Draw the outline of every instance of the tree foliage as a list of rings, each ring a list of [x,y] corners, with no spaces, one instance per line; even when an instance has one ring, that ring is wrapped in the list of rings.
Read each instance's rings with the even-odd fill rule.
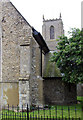
[[[69,33],[70,37],[68,38],[69,37],[62,35],[64,36],[60,36],[58,40],[58,44],[57,49],[59,50],[58,52],[54,52],[52,57],[51,60],[52,62],[56,62],[57,66],[59,67],[63,77],[62,76],[62,80],[72,83],[79,83],[79,82],[83,83],[83,58],[82,60],[83,54],[83,30],[78,30],[80,29],[73,28]]]

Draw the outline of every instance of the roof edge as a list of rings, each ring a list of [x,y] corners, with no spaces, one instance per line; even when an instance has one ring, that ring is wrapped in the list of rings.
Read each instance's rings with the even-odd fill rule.
[[[33,28],[32,27],[23,16],[19,11],[14,5],[10,0],[10,2],[11,4],[19,14],[20,16],[21,14],[21,16],[24,20],[29,26],[29,27]]]

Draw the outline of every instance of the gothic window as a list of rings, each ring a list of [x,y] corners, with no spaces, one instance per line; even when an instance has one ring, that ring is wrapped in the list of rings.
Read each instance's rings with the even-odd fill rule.
[[[54,26],[51,26],[50,29],[50,39],[54,39]]]

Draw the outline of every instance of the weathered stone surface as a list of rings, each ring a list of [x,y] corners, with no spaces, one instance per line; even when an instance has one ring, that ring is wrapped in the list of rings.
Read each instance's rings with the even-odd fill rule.
[[[78,85],[77,83],[77,96],[83,96],[83,84],[79,83]]]
[[[0,83],[2,80],[2,26],[1,21],[2,23],[2,17],[0,17]],[[2,16],[2,11],[1,13],[2,9],[2,5],[0,1],[0,16]]]
[[[31,48],[31,70],[30,83],[30,95],[31,103],[34,105],[38,105],[39,104],[39,100],[38,87],[39,85],[37,76],[40,76],[40,52],[39,47],[36,42],[32,39],[31,46],[32,50]]]
[[[30,39],[28,39],[31,33],[31,29],[27,23],[24,19],[18,12],[10,2],[6,2],[8,3],[3,3],[2,6],[2,28],[3,34],[2,47],[3,45],[2,49],[3,53],[2,59],[3,59],[2,67],[2,71],[3,75],[2,74],[3,81],[17,81],[19,80],[20,72],[19,73],[20,67],[20,45],[25,44],[25,41],[29,42],[31,41],[27,41]]]
[[[1,94],[0,92],[1,100],[3,97],[3,105],[8,105],[6,104],[12,105],[12,104],[16,106],[18,103],[21,109],[22,105],[23,105],[25,110],[26,105],[38,105],[42,106],[45,102],[43,101],[48,99],[48,103],[54,103],[57,101],[61,102],[61,98],[62,96],[64,101],[65,93],[63,95],[63,90],[64,86],[60,80],[59,84],[57,80],[53,81],[49,80],[49,81],[44,81],[42,77],[41,76],[41,52],[40,47],[37,43],[33,37],[32,32],[32,28],[30,25],[23,17],[18,11],[12,4],[9,0],[3,0],[0,5],[0,66],[2,66],[0,70],[2,72],[0,75],[0,88]],[[63,35],[63,24],[61,19],[57,19],[59,20],[49,21],[44,21],[43,28],[43,35],[46,41],[48,46],[49,46],[50,50],[55,50],[57,45],[56,40],[62,33]],[[54,25],[55,29],[55,39],[51,40],[49,38],[49,30],[51,25]],[[49,58],[49,55],[45,55],[45,63],[47,67],[45,69],[49,66],[49,63],[47,59]],[[55,75],[50,77],[54,77],[57,76],[53,73],[56,73],[53,69],[50,70],[53,70],[50,74]],[[43,69],[44,67],[44,54],[42,58],[43,59],[42,63]],[[51,65],[50,63],[50,67],[53,67],[54,65],[55,64]],[[51,86],[51,90],[52,91],[48,92],[50,89]],[[54,95],[53,94],[54,91],[56,91]],[[54,96],[55,98],[56,96],[57,100],[55,100]],[[55,85],[55,84],[57,84],[56,88]],[[48,74],[45,75],[48,76]],[[47,69],[46,72],[47,74]],[[51,81],[51,83],[49,82],[50,81]],[[2,52],[2,56],[1,54]],[[44,91],[43,89],[44,87]],[[47,92],[47,96],[46,94]]]
[[[20,78],[28,78],[30,75],[30,55],[31,57],[30,52],[30,46],[26,46],[22,45],[20,47]]]
[[[53,78],[55,79],[48,78],[50,79],[46,79],[42,82],[44,82],[44,104],[59,104],[57,103],[61,104],[59,103],[63,104],[64,100],[64,96],[65,98],[64,93],[64,85],[61,80],[60,78],[60,80],[57,78]]]
[[[0,83],[0,85],[2,84],[4,88],[5,84],[6,85],[6,89],[10,89],[9,86],[10,85],[14,85],[15,88],[15,85],[19,84],[19,89],[16,89],[16,95],[14,92],[14,100],[19,102],[14,103],[15,104],[19,103],[21,109],[22,105],[24,105],[24,107],[28,104],[38,104],[39,98],[40,100],[39,94],[43,95],[38,91],[41,87],[39,89],[39,85],[40,81],[38,84],[39,78],[36,77],[39,76],[40,76],[40,59],[41,59],[40,55],[40,51],[39,47],[35,41],[32,35],[32,29],[28,22],[27,22],[17,10],[12,4],[12,3],[8,1],[8,2],[3,1],[0,5],[0,21],[1,19],[0,25],[2,29],[0,29],[0,38],[2,34],[2,39],[0,39],[1,41],[2,43],[2,52],[3,50],[2,59],[2,81],[3,83]],[[10,101],[6,101],[13,95],[8,96],[7,92],[6,94],[5,92],[5,98],[2,91],[2,93],[4,101],[3,103],[6,105],[7,104],[11,104],[11,103]],[[17,93],[19,93],[19,97],[18,100],[16,99]],[[17,84],[14,84],[16,82]],[[13,104],[13,101],[12,103]]]
[[[19,103],[19,90],[18,83],[1,83],[0,85],[0,89],[2,93],[0,96],[0,100],[2,100],[2,105],[4,106],[5,104],[5,106],[9,104],[12,106],[12,105],[17,106]]]
[[[43,90],[44,96],[44,104],[63,104],[76,103],[76,85],[72,84],[70,85],[65,83],[64,84],[60,78],[60,80],[56,77],[61,77],[61,74],[59,69],[57,68],[56,63],[51,63],[50,59],[51,53],[52,53],[55,51],[59,52],[58,51],[57,48],[56,48],[58,44],[57,45],[58,41],[56,41],[59,37],[59,35],[60,37],[63,33],[64,35],[63,24],[61,17],[59,19],[47,20],[43,19],[42,33],[45,40],[51,52],[45,55],[44,60],[43,75],[44,79],[43,84],[44,92]],[[50,29],[52,26],[54,30],[54,34],[52,31],[53,38],[50,37],[50,32],[51,34]],[[73,91],[69,91],[71,86],[72,90]]]
[[[30,38],[32,35],[32,30],[28,23],[16,9],[12,4],[13,3],[9,2],[0,1],[0,52],[3,51],[2,58],[2,81],[0,80],[2,83],[0,83],[0,87],[1,85],[3,89],[2,93],[1,97],[3,98],[3,105],[10,104],[10,105],[12,104],[16,106],[18,103],[19,105],[19,99],[20,93],[18,97],[19,90],[20,89],[16,87],[19,82],[19,79],[21,76],[25,78],[28,77],[28,76],[30,72],[29,70],[30,68],[31,67],[27,66],[31,64],[27,61],[30,61],[30,55],[29,57],[30,52],[29,48],[26,45],[30,45]],[[11,94],[7,92],[4,93],[5,90],[4,89],[7,89],[7,91],[11,91]],[[11,85],[15,86],[10,90],[9,86],[13,86]],[[11,99],[10,100],[11,96],[14,101],[10,101]],[[21,92],[25,93],[26,89]],[[26,47],[22,47],[21,45],[25,45],[25,46]],[[24,56],[24,60],[23,61],[22,56]],[[2,50],[1,47],[1,41],[2,43]],[[1,60],[1,54],[0,56],[0,62]],[[13,83],[17,82],[17,84],[16,84]],[[14,90],[16,88],[18,89]],[[22,103],[21,104],[22,106]]]
[[[44,58],[46,58],[44,60],[44,64],[43,77],[61,77],[61,73],[55,62],[51,62],[52,53],[50,52],[46,54]]]
[[[69,105],[67,104],[72,104],[76,103],[77,99],[76,89],[76,85],[74,84],[69,85],[69,84],[62,81],[61,78],[53,78],[49,77],[51,78],[44,78],[44,82],[43,80],[44,84],[43,83],[44,92],[43,90],[44,96],[44,104],[48,104],[47,105],[49,104],[51,105],[54,104],[52,105],[56,104],[60,104],[58,105],[63,104]]]
[[[30,91],[29,84],[29,80],[25,81],[22,80],[22,82],[20,79],[19,84],[19,105],[21,110],[23,104],[24,108],[26,108],[27,104],[30,106]]]
[[[38,104],[39,98],[40,100],[39,93],[42,97],[42,93],[41,92],[40,94],[38,90],[42,87],[39,88],[39,85],[37,76],[40,76],[40,51],[39,47],[35,41],[32,35],[32,29],[28,23],[10,2],[3,2],[1,8],[2,6],[2,15],[0,16],[2,29],[2,49],[3,53],[2,58],[3,62],[2,63],[2,81],[6,86],[6,82],[7,84],[11,84],[9,82],[12,84],[16,82],[19,84],[19,91],[18,89],[14,97],[17,96],[17,92],[19,92],[19,99],[18,99],[20,107],[22,107],[22,105],[26,106],[26,104]],[[9,102],[6,102],[6,104],[10,104],[10,100]],[[3,99],[5,100],[9,97],[7,97]],[[15,97],[14,99],[16,100]]]
[[[57,47],[57,43],[56,39],[58,39],[60,35],[64,34],[63,25],[62,19],[56,19],[54,20],[44,20],[43,23],[42,30],[42,34],[50,50],[53,51],[54,50],[55,51],[56,50],[57,51],[56,45]],[[54,39],[50,39],[50,27],[53,26],[54,28]]]

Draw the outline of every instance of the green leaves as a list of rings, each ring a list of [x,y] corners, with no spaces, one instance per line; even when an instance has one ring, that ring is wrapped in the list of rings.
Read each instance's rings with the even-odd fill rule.
[[[82,74],[83,70],[82,65],[83,67],[83,59],[82,61],[83,52],[82,47],[83,49],[83,28],[81,31],[78,29],[74,28],[68,33],[70,34],[70,38],[69,39],[66,35],[65,37],[64,35],[59,37],[58,47],[56,48],[60,51],[58,53],[54,52],[52,58],[51,56],[51,61],[54,62],[56,62],[57,65],[60,69],[63,74],[64,74],[63,79],[63,80],[71,83],[75,83],[82,82],[83,84],[83,76]]]

